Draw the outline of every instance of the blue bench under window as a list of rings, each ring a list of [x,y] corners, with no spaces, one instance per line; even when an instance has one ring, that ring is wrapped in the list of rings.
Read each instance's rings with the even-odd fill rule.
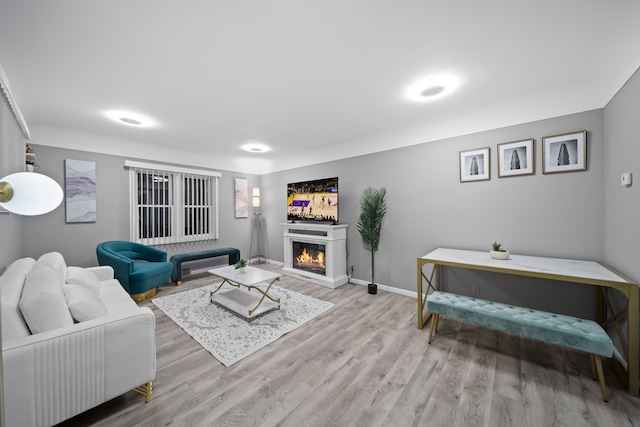
[[[231,265],[237,263],[240,259],[240,253],[239,249],[227,247],[228,248],[221,248],[213,249],[181,254],[178,254],[171,256],[170,261],[173,265],[171,280],[178,285],[181,285],[182,281],[182,262],[206,259],[224,256],[228,256],[228,264]]]

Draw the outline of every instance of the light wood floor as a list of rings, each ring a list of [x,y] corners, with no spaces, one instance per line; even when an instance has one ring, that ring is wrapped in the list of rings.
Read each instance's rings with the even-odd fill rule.
[[[417,330],[415,299],[384,292],[369,296],[365,287],[348,284],[333,290],[283,276],[279,286],[335,303],[334,308],[238,363],[226,368],[151,303],[147,300],[141,304],[152,308],[156,316],[157,346],[157,371],[152,402],[145,404],[141,395],[130,392],[66,422],[61,425],[130,426],[387,426],[640,426],[640,400],[629,396],[606,362],[604,368],[610,399],[608,403],[602,401],[598,383],[591,379],[588,355],[475,326],[444,317],[432,344],[427,344],[428,328]],[[213,277],[199,276],[178,287],[168,284],[160,288],[160,296],[213,283]],[[271,265],[262,267],[279,271]]]

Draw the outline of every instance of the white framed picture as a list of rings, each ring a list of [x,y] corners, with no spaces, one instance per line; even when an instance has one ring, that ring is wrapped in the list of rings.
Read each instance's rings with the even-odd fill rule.
[[[459,156],[460,178],[460,182],[465,182],[486,180],[490,180],[490,158],[489,160],[490,150],[489,146],[482,148],[471,150],[461,151]]]
[[[534,173],[534,138],[498,144],[498,178],[513,176],[528,175]]]
[[[544,137],[542,150],[543,156],[543,174],[551,173],[575,171],[582,171],[587,169],[586,148],[587,130]]]

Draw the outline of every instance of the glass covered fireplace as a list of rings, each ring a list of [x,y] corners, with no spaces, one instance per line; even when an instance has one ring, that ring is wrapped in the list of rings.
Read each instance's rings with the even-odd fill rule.
[[[284,250],[282,274],[334,289],[348,282],[346,262],[346,231],[348,226],[344,224],[322,224],[299,222],[301,223],[284,223]]]
[[[292,267],[295,269],[301,270],[320,275],[326,275],[325,255],[326,255],[325,245],[316,243],[298,242],[294,241],[292,244]]]

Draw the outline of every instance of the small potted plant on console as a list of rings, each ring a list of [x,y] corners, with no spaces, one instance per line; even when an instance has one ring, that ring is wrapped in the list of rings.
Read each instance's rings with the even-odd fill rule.
[[[490,252],[491,258],[501,260],[505,260],[509,259],[509,255],[510,255],[509,251],[506,250],[501,248],[501,244],[497,242],[493,241],[495,242],[492,245],[492,249]]]

